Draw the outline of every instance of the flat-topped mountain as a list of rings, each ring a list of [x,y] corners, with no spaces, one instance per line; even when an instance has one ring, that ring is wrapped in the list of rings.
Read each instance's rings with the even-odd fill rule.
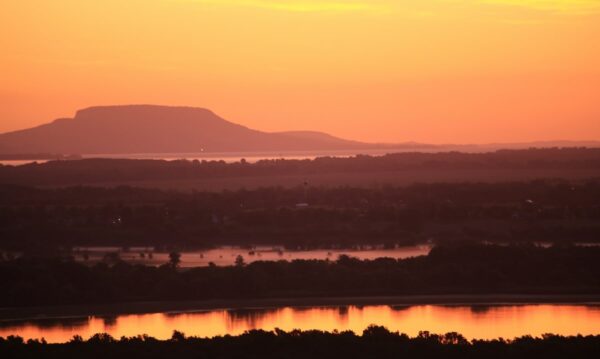
[[[342,139],[325,133],[313,131],[290,131],[270,133],[253,129],[225,120],[209,110],[201,108],[148,105],[125,105],[92,107],[78,111],[74,118],[64,118],[32,128],[0,134],[0,159],[58,158],[62,155],[78,154],[82,155],[123,154],[223,152],[273,152],[296,151],[310,152],[327,151],[352,151],[358,153],[365,150],[442,151],[482,152],[500,149],[516,149],[532,147],[546,148],[551,147],[600,147],[600,141],[555,141],[519,143],[470,145],[435,145],[411,142],[392,144],[375,144]]]
[[[129,105],[125,106],[114,106],[92,107],[78,111],[74,118],[58,119],[51,123],[28,129],[0,134],[0,153],[8,154],[23,153],[101,154],[120,153],[126,154],[137,153],[234,152],[241,151],[294,151],[347,150],[373,148],[377,146],[354,141],[344,140],[324,133],[307,131],[268,133],[252,129],[227,121],[209,110],[201,108],[146,105]]]

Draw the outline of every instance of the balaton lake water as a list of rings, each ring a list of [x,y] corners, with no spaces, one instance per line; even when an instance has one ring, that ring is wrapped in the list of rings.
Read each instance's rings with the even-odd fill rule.
[[[26,339],[44,338],[52,343],[69,341],[76,334],[86,339],[97,333],[107,333],[116,338],[146,334],[159,339],[168,339],[176,329],[190,336],[211,337],[229,334],[236,335],[252,329],[272,330],[278,328],[288,331],[295,329],[307,330],[342,331],[350,330],[359,334],[371,324],[382,325],[393,331],[398,331],[415,337],[420,331],[443,334],[449,332],[459,332],[469,339],[492,339],[502,337],[508,339],[525,335],[540,336],[546,333],[565,335],[583,335],[600,334],[600,305],[541,305],[461,306],[425,305],[395,307],[391,306],[357,306],[290,308],[241,310],[214,310],[198,312],[159,313],[149,314],[121,315],[113,317],[88,317],[68,319],[23,321],[19,322],[0,322],[0,337],[18,335]]]
[[[345,151],[341,150],[297,151],[255,152],[207,152],[185,153],[148,153],[126,154],[84,154],[77,157],[82,159],[97,158],[120,159],[145,159],[173,161],[175,160],[222,161],[230,163],[234,162],[238,162],[242,159],[252,163],[262,160],[273,160],[277,159],[294,160],[298,160],[313,159],[326,156],[333,157],[350,157],[358,154],[376,156],[381,156],[389,153],[412,152],[439,152],[446,151],[454,147],[403,147],[398,149],[390,148],[386,149],[356,150],[349,150]],[[0,160],[0,164],[16,166],[27,164],[34,162],[40,163],[44,163],[55,159],[49,159],[22,159]],[[483,152],[474,148],[472,152]],[[469,152],[468,148],[462,151]]]
[[[181,251],[181,267],[189,267],[208,266],[210,262],[220,266],[234,265],[237,256],[242,256],[246,264],[256,261],[272,261],[285,260],[289,261],[299,259],[308,260],[312,259],[325,260],[337,260],[340,255],[346,255],[363,260],[385,257],[399,259],[416,256],[427,255],[431,249],[431,245],[417,245],[398,247],[389,249],[379,248],[315,250],[287,250],[281,247],[269,247],[269,246],[246,248],[231,246],[225,246],[212,249],[189,251]],[[79,247],[73,249],[73,255],[76,260],[83,262],[88,261],[92,263],[103,260],[108,253],[118,253],[119,257],[128,262],[149,265],[160,265],[169,261],[169,252],[156,252],[152,248],[134,247],[126,249],[115,247]]]

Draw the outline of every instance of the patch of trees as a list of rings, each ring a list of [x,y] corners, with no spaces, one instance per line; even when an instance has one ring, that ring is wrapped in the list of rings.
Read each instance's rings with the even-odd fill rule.
[[[131,246],[206,247],[224,245],[250,245],[269,244],[284,245],[290,248],[309,248],[354,247],[360,245],[407,245],[428,241],[443,243],[458,240],[509,242],[519,241],[540,242],[597,242],[600,238],[600,181],[592,180],[582,183],[554,180],[541,180],[530,182],[502,183],[418,184],[404,187],[360,188],[346,187],[324,188],[282,188],[274,187],[251,190],[188,193],[126,187],[106,188],[77,186],[55,189],[42,189],[18,186],[0,186],[0,248],[7,250],[47,252],[56,247],[85,246]],[[298,207],[297,203],[307,201],[309,206]]]
[[[0,183],[7,184],[36,185],[72,185],[85,183],[120,182],[142,180],[170,180],[239,177],[283,175],[301,175],[331,173],[360,173],[408,170],[422,170],[439,169],[450,170],[483,169],[539,170],[556,169],[570,170],[575,169],[600,169],[600,148],[548,148],[546,149],[504,150],[486,153],[464,153],[456,152],[434,153],[395,153],[382,156],[359,155],[347,158],[321,157],[311,160],[262,160],[255,163],[249,163],[245,161],[230,163],[223,161],[192,161],[182,160],[174,161],[152,160],[108,159],[90,159],[67,161],[52,161],[40,164],[36,163],[19,166],[0,166]]]
[[[464,245],[434,247],[429,255],[405,259],[380,258],[375,260],[361,260],[342,255],[337,261],[321,260],[298,260],[290,261],[241,263],[227,267],[208,266],[182,270],[177,268],[177,256],[173,256],[170,262],[160,267],[133,265],[118,261],[113,266],[104,263],[88,266],[68,260],[29,258],[24,257],[0,263],[0,286],[3,290],[0,306],[16,306],[106,303],[136,301],[187,300],[295,297],[366,296],[424,294],[595,294],[600,293],[600,247],[580,247],[574,246],[543,248],[530,245],[506,246]]]
[[[5,358],[199,358],[324,358],[475,358],[591,358],[600,356],[600,336],[573,336],[569,337],[547,334],[539,338],[526,336],[509,340],[502,339],[469,341],[456,332],[439,335],[423,332],[412,338],[404,334],[388,331],[385,327],[371,326],[358,335],[352,332],[294,331],[287,332],[277,329],[273,331],[253,330],[238,336],[225,336],[208,339],[189,337],[175,331],[171,339],[162,341],[148,336],[126,337],[116,339],[107,334],[97,334],[86,340],[76,336],[69,343],[57,344],[48,344],[43,341],[32,340],[25,342],[19,337],[0,338],[0,354]]]

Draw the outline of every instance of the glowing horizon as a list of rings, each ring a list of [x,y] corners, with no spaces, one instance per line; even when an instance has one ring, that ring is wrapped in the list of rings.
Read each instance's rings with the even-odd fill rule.
[[[553,140],[600,140],[600,0],[353,0],[284,0],[143,0],[88,2],[77,0],[9,0],[0,5],[0,79],[0,133],[40,125],[61,117],[72,117],[77,109],[98,105],[138,104],[181,105],[208,108],[227,119],[263,131],[316,130],[351,139],[374,142],[477,143]]]

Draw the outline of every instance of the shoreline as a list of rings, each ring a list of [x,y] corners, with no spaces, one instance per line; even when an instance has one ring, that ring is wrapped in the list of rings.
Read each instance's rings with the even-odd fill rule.
[[[454,294],[452,295],[414,295],[392,296],[350,297],[321,297],[242,299],[224,299],[192,301],[179,301],[135,302],[100,304],[58,306],[12,307],[0,308],[0,324],[10,322],[67,319],[72,319],[93,316],[103,317],[108,316],[146,314],[166,312],[170,314],[200,312],[215,310],[259,310],[289,307],[299,308],[308,307],[365,306],[383,305],[390,306],[412,306],[429,305],[452,306],[475,306],[479,305],[490,306],[539,304],[584,305],[600,305],[600,294],[562,295],[499,294],[467,295]]]

